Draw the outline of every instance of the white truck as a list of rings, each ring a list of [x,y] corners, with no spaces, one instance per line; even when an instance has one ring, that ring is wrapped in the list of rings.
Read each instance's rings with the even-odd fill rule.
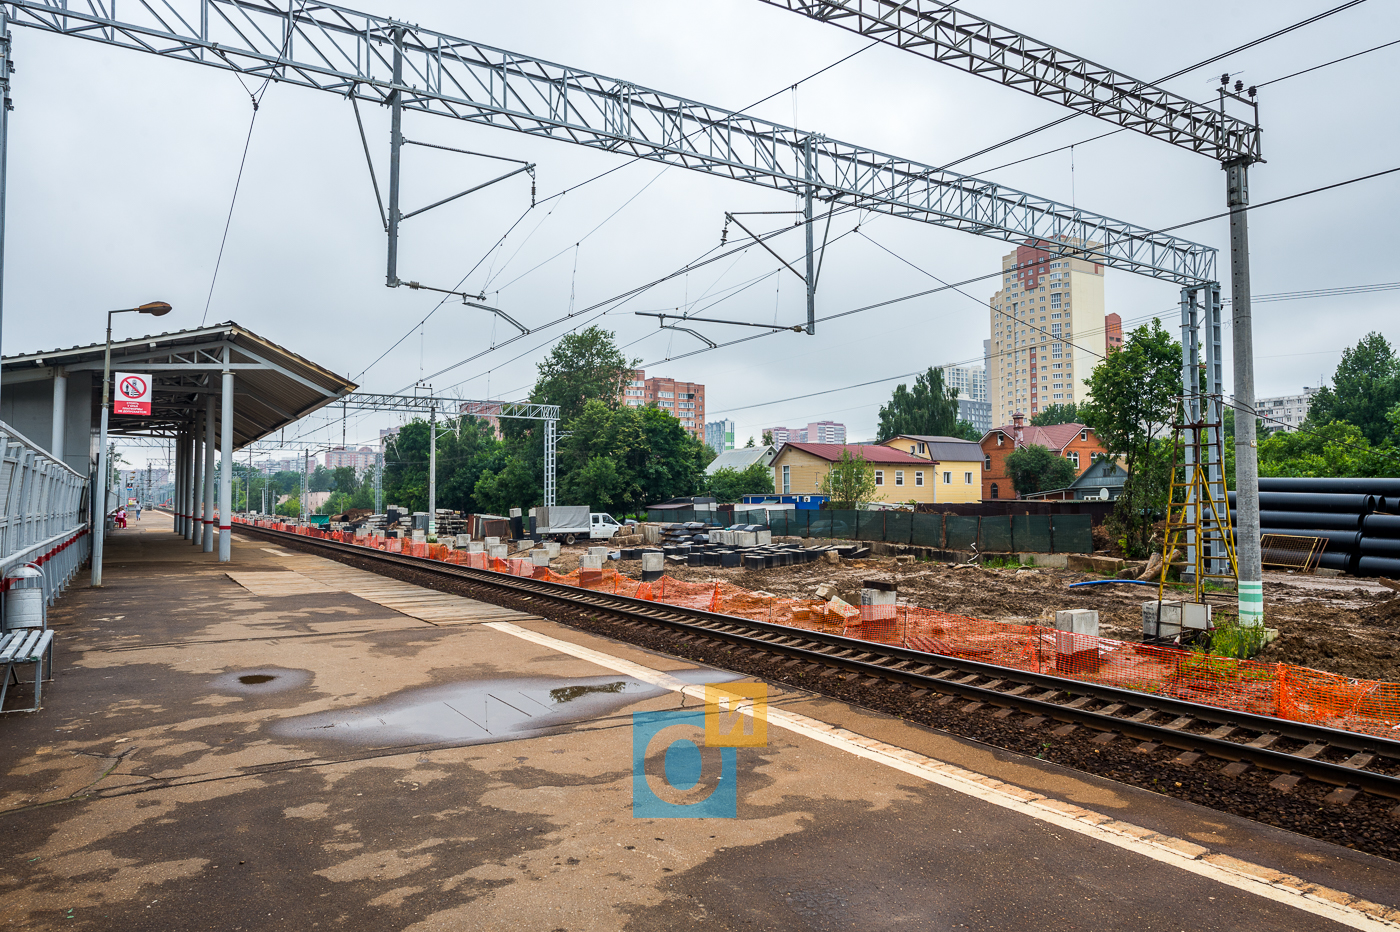
[[[534,510],[536,521],[535,533],[544,539],[560,541],[566,544],[572,544],[581,539],[605,540],[614,536],[620,529],[620,525],[610,514],[590,512],[587,506],[556,506],[549,507],[542,506]]]

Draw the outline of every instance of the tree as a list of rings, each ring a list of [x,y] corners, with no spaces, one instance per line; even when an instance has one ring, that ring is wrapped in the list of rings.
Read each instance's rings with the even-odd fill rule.
[[[308,478],[308,490],[314,492],[333,491],[334,479],[332,472],[323,466],[318,464]]]
[[[1078,471],[1073,462],[1057,455],[1045,446],[1033,444],[1017,449],[1005,458],[1005,467],[1015,489],[1020,496],[1039,492],[1067,488],[1076,478]]]
[[[1076,403],[1055,403],[1044,408],[1038,413],[1033,415],[1030,422],[1032,426],[1046,426],[1069,423],[1079,423],[1079,413]]]
[[[755,447],[755,441],[753,436],[750,436],[745,444],[745,448],[751,448]]]
[[[774,443],[773,431],[769,430],[764,430],[762,433],[762,441],[765,446],[772,446]]]
[[[704,486],[706,493],[722,503],[738,503],[744,495],[770,495],[774,493],[773,471],[771,467],[756,462],[742,470],[726,467],[721,468],[706,477]]]
[[[670,413],[654,407],[640,408],[626,406],[613,410],[597,400],[587,403],[578,417],[566,425],[568,435],[559,447],[560,491],[565,501],[600,508],[635,510],[649,503],[695,494],[702,485],[704,467],[713,454]]]
[[[1303,430],[1275,432],[1260,442],[1258,451],[1260,475],[1268,476],[1327,478],[1342,477],[1400,477],[1400,452],[1388,441],[1380,447],[1373,447],[1358,426],[1342,421],[1334,421],[1329,424],[1314,426]]]
[[[291,497],[281,504],[277,505],[275,509],[275,514],[287,517],[300,517],[300,501],[298,497]]]
[[[821,492],[829,497],[830,508],[849,509],[857,507],[860,502],[869,501],[875,496],[876,487],[873,469],[860,453],[852,454],[849,448],[845,448],[839,461],[831,467],[821,482]]]
[[[1344,421],[1356,426],[1371,444],[1379,445],[1392,435],[1394,430],[1387,419],[1387,412],[1400,401],[1400,363],[1387,340],[1380,333],[1372,332],[1363,337],[1354,347],[1345,350],[1333,376],[1332,387],[1322,387],[1311,400],[1306,426],[1327,425],[1334,421]]]
[[[617,347],[611,331],[592,326],[578,333],[567,334],[555,344],[548,355],[537,366],[538,376],[531,397],[536,403],[559,405],[561,421],[567,421],[579,415],[588,402],[596,400],[612,410],[620,406],[624,387],[632,380],[632,372],[641,359],[628,360]]]
[[[1110,521],[1110,531],[1120,538],[1129,557],[1144,557],[1150,548],[1152,525],[1167,502],[1170,446],[1162,437],[1176,416],[1180,391],[1180,346],[1155,318],[1152,323],[1131,331],[1120,349],[1099,363],[1086,381],[1091,398],[1078,409],[1084,423],[1091,427],[1110,455],[1123,460],[1129,474]]]
[[[956,388],[945,385],[942,370],[930,367],[927,372],[917,376],[912,392],[902,383],[897,386],[888,405],[880,408],[879,416],[878,441],[882,442],[899,435],[949,436],[959,430],[958,395]]]

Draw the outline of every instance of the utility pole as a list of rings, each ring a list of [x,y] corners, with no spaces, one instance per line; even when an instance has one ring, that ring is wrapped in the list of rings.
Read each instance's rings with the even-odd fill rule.
[[[402,130],[402,112],[403,44],[405,33],[403,27],[395,27],[392,32],[393,52],[392,79],[394,87],[390,96],[391,121],[388,232],[388,251],[386,283],[390,287],[397,287],[399,283],[397,271],[398,237],[400,218],[400,157],[403,139]]]
[[[434,403],[430,408],[429,429],[430,452],[429,469],[428,526],[427,537],[436,538],[436,417],[437,407]]]
[[[10,74],[13,69],[11,58],[12,46],[6,9],[0,5],[0,333],[3,328],[3,299],[5,236],[7,138],[8,130],[8,113],[13,107],[10,95]],[[4,342],[0,337],[0,346]]]
[[[1236,475],[1236,541],[1238,568],[1238,594],[1239,620],[1242,625],[1261,625],[1263,617],[1261,532],[1259,508],[1254,376],[1247,209],[1248,203],[1248,161],[1238,160],[1226,164],[1227,204],[1230,210],[1230,234],[1233,373],[1234,379]]]

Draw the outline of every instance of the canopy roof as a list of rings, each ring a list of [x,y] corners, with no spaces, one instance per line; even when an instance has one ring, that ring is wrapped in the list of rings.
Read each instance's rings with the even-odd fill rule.
[[[222,372],[229,369],[234,375],[234,449],[270,435],[354,391],[356,384],[238,325],[228,322],[211,326],[112,342],[111,371],[150,373],[153,393],[152,415],[148,417],[112,415],[109,424],[110,435],[169,436],[192,425],[205,412],[205,396],[220,394]],[[49,378],[57,368],[69,372],[92,370],[94,414],[100,404],[105,343],[4,357],[0,362],[9,382],[13,377]]]

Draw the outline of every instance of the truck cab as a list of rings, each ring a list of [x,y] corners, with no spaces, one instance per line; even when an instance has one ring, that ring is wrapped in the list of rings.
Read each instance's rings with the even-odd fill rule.
[[[614,536],[620,529],[620,524],[610,515],[606,513],[590,513],[590,532],[589,536],[593,539],[608,539]]]

